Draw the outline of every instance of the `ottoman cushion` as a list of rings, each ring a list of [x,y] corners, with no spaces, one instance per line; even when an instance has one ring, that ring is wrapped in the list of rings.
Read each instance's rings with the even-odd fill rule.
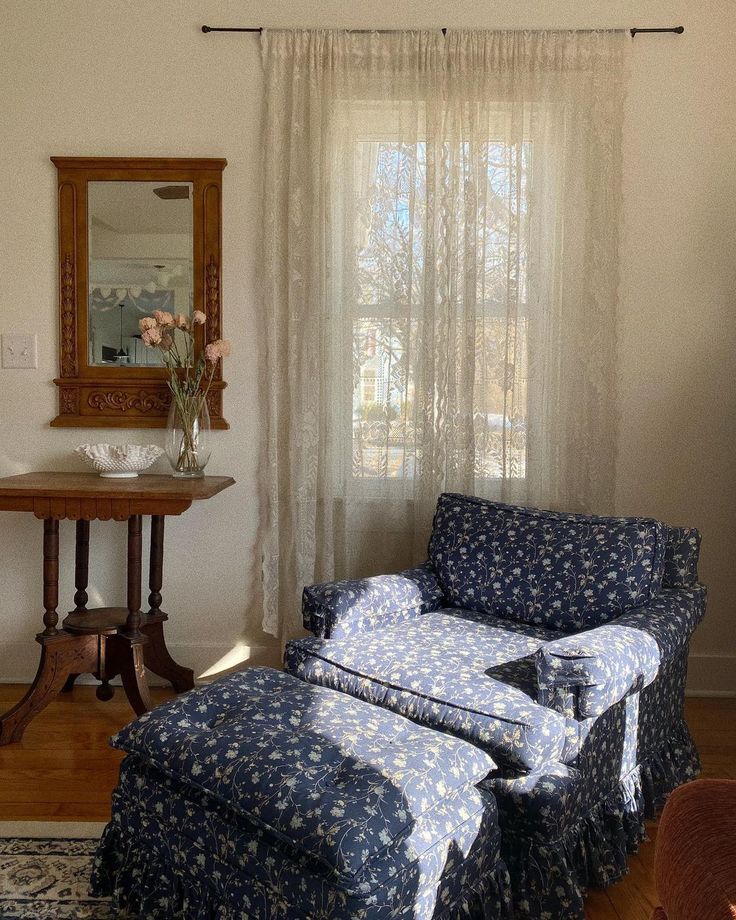
[[[459,813],[446,812],[448,835],[438,840],[411,862],[384,860],[384,878],[363,876],[359,885],[348,890],[325,866],[195,788],[182,785],[131,755],[122,764],[119,784],[113,796],[113,818],[105,832],[98,854],[92,882],[97,895],[110,895],[123,915],[150,920],[170,920],[185,917],[189,920],[249,920],[459,920],[492,920],[509,915],[509,879],[500,855],[500,836],[493,799],[476,792],[479,804],[485,797],[485,806],[458,827]]]
[[[409,863],[486,805],[474,786],[495,767],[491,757],[468,743],[418,726],[397,715],[330,689],[310,685],[282,672],[253,667],[177,699],[144,715],[113,738],[113,744],[187,787],[196,789],[324,865],[342,888],[354,890],[373,885],[402,864]]]

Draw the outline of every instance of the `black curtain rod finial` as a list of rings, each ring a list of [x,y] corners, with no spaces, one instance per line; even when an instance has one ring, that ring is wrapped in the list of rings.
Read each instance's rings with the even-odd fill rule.
[[[200,30],[205,34],[213,32],[228,32],[251,33],[259,33],[263,31],[261,27],[254,28],[236,27],[211,27],[207,25],[203,25]]]
[[[629,30],[632,38],[641,33],[663,33],[684,34],[684,26],[676,26],[678,27],[660,28],[638,28],[634,27]]]

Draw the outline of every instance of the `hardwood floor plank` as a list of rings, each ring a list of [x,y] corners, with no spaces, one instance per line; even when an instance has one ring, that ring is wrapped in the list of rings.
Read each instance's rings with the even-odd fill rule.
[[[612,904],[620,916],[629,920],[650,920],[651,915],[658,902],[653,876],[654,841],[647,841],[641,845],[640,853],[629,858],[629,873],[624,880],[608,889],[608,894]]]
[[[106,822],[110,820],[110,793],[105,798],[98,801],[68,801],[53,803],[45,803],[11,802],[3,803],[1,820],[57,821],[80,821],[84,820]],[[100,782],[112,789],[115,785],[115,781],[110,782],[107,778],[101,778]]]
[[[607,891],[597,890],[592,890],[588,895],[586,902],[586,918],[590,918],[590,920],[626,920],[622,919],[612,904],[608,895]]]
[[[28,726],[21,742],[0,747],[0,820],[34,820],[109,821],[111,795],[116,783],[122,753],[109,747],[109,737],[135,717],[121,689],[107,704],[97,700],[93,686],[76,686],[71,693],[61,695]],[[21,698],[26,688],[12,685],[0,685],[0,706],[5,709]],[[159,703],[173,696],[173,691],[153,689],[154,702]]]

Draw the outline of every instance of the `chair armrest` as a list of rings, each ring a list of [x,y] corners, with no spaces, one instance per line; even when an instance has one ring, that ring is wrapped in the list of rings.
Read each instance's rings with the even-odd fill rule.
[[[444,602],[444,596],[430,563],[395,574],[378,576],[352,581],[343,581],[307,586],[303,593],[302,610],[304,627],[320,638],[342,638],[378,628],[384,628],[441,607]]]
[[[701,584],[689,589],[664,590],[646,607],[633,610],[620,616],[610,623],[548,643],[536,652],[537,675],[539,688],[539,702],[578,720],[599,716],[618,701],[652,683],[662,667],[686,648],[691,636],[705,613],[706,590]]]

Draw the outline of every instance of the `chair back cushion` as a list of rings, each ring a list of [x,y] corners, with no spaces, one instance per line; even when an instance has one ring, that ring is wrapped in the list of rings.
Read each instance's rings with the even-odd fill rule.
[[[663,586],[669,588],[687,588],[695,586],[698,582],[698,563],[701,539],[700,534],[696,528],[674,527],[667,527],[667,538],[665,554]]]
[[[665,526],[656,520],[640,518],[608,518],[561,513],[514,506],[448,493],[439,497],[428,554],[449,604],[523,622],[569,631],[602,625],[628,609],[648,604],[661,590],[665,555]]]

